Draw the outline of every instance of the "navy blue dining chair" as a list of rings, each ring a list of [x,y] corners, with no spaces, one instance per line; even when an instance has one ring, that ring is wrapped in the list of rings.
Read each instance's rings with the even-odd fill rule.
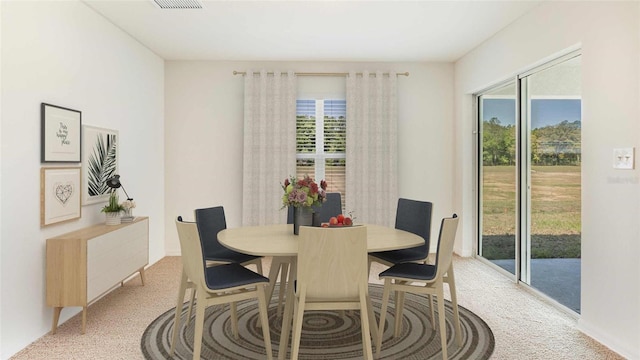
[[[337,215],[342,214],[342,207],[341,194],[336,192],[326,193],[326,200],[321,206],[313,207],[314,213],[318,214],[317,215],[317,220],[321,223],[329,222],[330,218]],[[288,207],[287,220],[288,225],[293,223],[293,207]]]
[[[217,234],[221,231],[227,228],[225,215],[223,206],[218,206],[214,207],[195,209],[195,217],[198,230],[203,243],[203,251],[205,259],[210,263],[236,263],[244,265],[255,264],[257,268],[258,273],[263,274],[261,257],[240,253],[225,247],[218,240]]]
[[[462,346],[461,330],[453,268],[453,249],[459,218],[455,213],[452,217],[442,219],[438,241],[435,265],[423,263],[410,262],[397,264],[379,274],[379,278],[384,280],[384,286],[380,316],[376,342],[377,355],[380,355],[382,339],[384,331],[387,308],[391,292],[397,292],[395,308],[395,336],[399,336],[402,317],[404,298],[404,292],[428,295],[431,313],[431,324],[435,331],[434,310],[431,296],[435,295],[438,307],[439,330],[441,341],[443,359],[447,359],[447,348],[444,300],[444,283],[448,283],[453,311],[455,337],[457,346]]]
[[[407,262],[424,262],[429,255],[432,214],[433,204],[430,202],[399,198],[397,208],[395,223],[395,228],[401,230],[407,231],[422,237],[426,243],[412,248],[371,253],[369,255],[369,266],[373,261],[389,266],[396,264]]]

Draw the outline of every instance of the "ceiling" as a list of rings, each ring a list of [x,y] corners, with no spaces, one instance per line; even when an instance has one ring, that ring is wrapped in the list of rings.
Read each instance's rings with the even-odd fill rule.
[[[294,1],[202,1],[203,9],[169,10],[161,9],[150,0],[83,0],[88,5],[165,60],[323,61],[455,61],[540,3],[540,1]]]

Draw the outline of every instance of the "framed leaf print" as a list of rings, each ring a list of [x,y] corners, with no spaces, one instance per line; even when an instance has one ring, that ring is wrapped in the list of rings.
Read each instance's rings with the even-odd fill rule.
[[[67,163],[71,162],[79,163],[81,160],[81,112],[79,111],[45,103],[41,103],[41,163],[60,162]]]
[[[106,180],[117,174],[118,166],[118,131],[114,130],[84,125],[82,126],[83,148],[82,152],[84,173],[82,195],[82,205],[87,205],[107,201],[110,193],[112,189],[106,185]]]
[[[80,194],[80,189],[81,167],[43,167],[41,170],[41,226],[45,226],[57,223],[79,219],[81,217]]]

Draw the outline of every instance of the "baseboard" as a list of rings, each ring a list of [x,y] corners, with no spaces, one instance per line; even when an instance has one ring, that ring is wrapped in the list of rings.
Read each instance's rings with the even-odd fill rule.
[[[178,249],[166,249],[165,252],[165,256],[181,256],[181,251]]]
[[[607,334],[603,333],[598,329],[582,319],[580,319],[577,324],[577,328],[586,335],[592,338],[603,345],[622,356],[628,359],[640,359],[640,348],[636,347],[635,349],[631,348],[629,344],[623,343]]]

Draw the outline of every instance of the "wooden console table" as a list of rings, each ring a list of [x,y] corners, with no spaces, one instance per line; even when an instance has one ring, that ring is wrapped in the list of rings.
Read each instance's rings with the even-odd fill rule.
[[[75,306],[82,306],[82,335],[86,330],[86,322],[87,306],[133,274],[139,272],[144,286],[144,268],[148,263],[149,224],[148,217],[137,217],[133,222],[116,225],[99,224],[48,239],[46,243],[46,300],[48,306],[54,307],[52,334],[56,332],[62,307]]]

